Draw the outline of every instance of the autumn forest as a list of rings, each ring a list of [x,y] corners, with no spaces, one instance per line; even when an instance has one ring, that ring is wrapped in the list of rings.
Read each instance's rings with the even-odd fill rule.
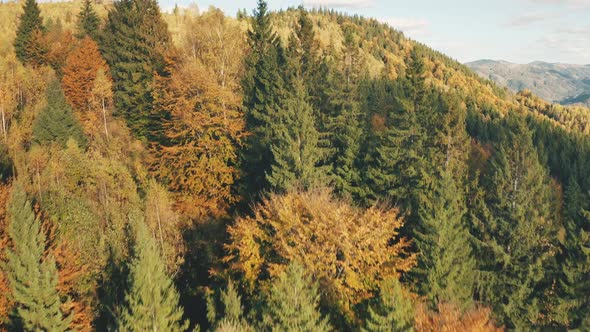
[[[550,104],[526,90],[515,94],[475,75],[469,68],[376,20],[325,9],[294,8],[272,12],[264,0],[231,18],[218,9],[179,8],[164,13],[156,0],[117,0],[110,4],[91,0],[51,3],[23,0],[0,4],[0,331],[590,331],[590,109]]]

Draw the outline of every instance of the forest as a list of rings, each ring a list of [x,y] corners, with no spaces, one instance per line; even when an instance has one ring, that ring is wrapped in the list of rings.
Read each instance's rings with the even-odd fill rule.
[[[590,109],[553,105],[526,91],[515,94],[479,77],[467,67],[376,20],[325,9],[293,8],[272,13],[265,0],[231,18],[218,9],[176,8],[166,14],[155,0],[80,1],[49,3],[23,0],[0,4],[0,331],[569,331],[590,331]]]

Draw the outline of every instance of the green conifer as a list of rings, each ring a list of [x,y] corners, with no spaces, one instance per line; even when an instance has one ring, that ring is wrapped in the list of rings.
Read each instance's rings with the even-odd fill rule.
[[[77,34],[78,38],[83,38],[87,35],[96,40],[98,36],[100,25],[100,19],[94,9],[92,4],[92,0],[84,0],[83,5],[77,17]]]
[[[158,245],[149,232],[146,225],[141,222],[137,226],[137,241],[135,247],[135,256],[131,264],[129,282],[131,286],[126,295],[128,306],[124,311],[120,319],[119,326],[122,331],[186,331],[189,322],[183,321],[183,310],[179,305],[179,295],[172,280],[166,273],[166,266],[161,256]]]
[[[106,25],[102,33],[100,44],[102,53],[110,68],[114,84],[114,97],[117,113],[125,118],[129,126],[138,137],[143,137],[153,141],[161,140],[158,134],[162,125],[162,118],[167,115],[153,112],[152,86],[154,73],[165,74],[165,62],[164,55],[171,43],[167,25],[162,17],[157,1],[153,0],[122,0],[114,2],[114,7],[109,13]]]
[[[17,184],[14,188],[8,207],[8,215],[9,219],[8,234],[15,248],[7,250],[7,258],[6,271],[13,297],[16,304],[16,314],[13,324],[17,330],[22,329],[28,331],[67,331],[70,319],[62,314],[60,307],[62,303],[56,288],[58,280],[58,274],[54,258],[50,255],[44,258],[45,244],[45,234],[42,229],[32,210],[22,186]]]
[[[40,14],[40,10],[36,1],[37,0],[26,0],[23,6],[24,12],[20,17],[19,25],[16,32],[16,37],[14,41],[14,46],[17,57],[22,63],[28,63],[31,56],[29,52],[29,48],[32,41],[33,33],[36,31],[44,31],[43,20]]]
[[[48,145],[55,142],[64,148],[69,139],[73,139],[80,145],[84,145],[86,141],[82,128],[78,120],[74,116],[73,112],[65,97],[59,81],[55,79],[48,84],[46,93],[47,97],[47,105],[38,116],[33,125],[33,138],[36,143],[43,145]]]
[[[490,212],[491,219],[486,221],[479,240],[484,242],[486,246],[485,251],[477,252],[484,281],[481,285],[484,300],[494,306],[497,314],[511,327],[522,330],[530,330],[541,324],[545,297],[544,293],[550,290],[552,282],[549,278],[549,264],[556,250],[555,242],[557,229],[550,210],[551,202],[555,200],[550,189],[547,173],[539,161],[537,153],[532,141],[532,135],[525,122],[520,116],[510,114],[503,122],[504,132],[500,134],[501,140],[490,161],[489,170],[490,175],[486,178],[485,187],[489,188],[486,195],[486,202]]]
[[[466,309],[472,302],[475,278],[475,261],[472,254],[469,232],[464,224],[464,217],[466,210],[464,199],[460,188],[453,179],[450,171],[444,173],[430,209],[420,211],[421,226],[416,235],[416,243],[420,253],[418,267],[414,270],[418,273],[419,288],[423,294],[435,304],[440,302],[455,303],[462,309]]]
[[[252,18],[252,26],[248,34],[248,40],[251,50],[245,59],[247,71],[242,82],[242,86],[244,93],[244,104],[246,119],[246,127],[251,134],[249,138],[243,155],[244,163],[245,195],[250,196],[256,195],[260,190],[268,189],[269,185],[267,175],[271,173],[271,166],[273,159],[273,154],[270,147],[274,139],[274,127],[277,122],[279,111],[283,105],[283,101],[286,95],[284,78],[280,70],[285,61],[279,38],[273,30],[266,1],[260,0]]]
[[[313,111],[310,105],[306,100],[306,95],[304,85],[301,79],[297,79],[294,83],[292,95],[285,102],[277,117],[277,122],[273,125],[274,138],[270,145],[273,156],[273,162],[271,168],[271,172],[268,176],[268,181],[275,190],[282,192],[296,188],[308,189],[320,184],[325,177],[325,169],[319,165],[323,157],[323,152],[319,145],[319,133],[315,127]]]
[[[414,307],[411,299],[403,289],[399,281],[394,278],[388,278],[383,280],[380,286],[378,300],[377,304],[369,308],[365,331],[370,332],[408,331],[413,331],[414,321]]]
[[[264,323],[269,330],[290,332],[301,331],[327,331],[331,330],[327,316],[324,319],[319,311],[319,297],[317,285],[312,284],[309,278],[305,273],[304,267],[297,263],[291,263],[283,273],[274,280],[271,287],[264,314],[265,318]]]

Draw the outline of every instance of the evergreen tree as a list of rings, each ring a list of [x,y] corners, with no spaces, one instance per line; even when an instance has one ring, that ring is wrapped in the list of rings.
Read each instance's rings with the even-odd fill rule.
[[[503,131],[500,135],[501,140],[489,163],[489,174],[484,185],[488,190],[486,194],[486,204],[489,209],[490,220],[483,222],[482,238],[477,239],[486,245],[475,255],[481,258],[482,284],[478,285],[482,290],[482,297],[486,302],[495,307],[496,312],[508,326],[523,330],[532,329],[542,325],[545,292],[550,290],[551,283],[548,265],[555,252],[556,225],[550,210],[551,202],[555,200],[549,187],[548,176],[539,161],[537,153],[532,143],[532,135],[521,116],[510,114],[503,122]]]
[[[23,6],[24,12],[20,18],[19,25],[16,32],[16,37],[14,41],[14,46],[17,57],[22,63],[29,63],[31,56],[29,49],[33,41],[34,33],[37,31],[43,32],[45,28],[43,26],[43,20],[40,15],[40,10],[36,1],[37,0],[26,0]]]
[[[61,311],[61,300],[56,288],[58,281],[58,273],[54,259],[51,255],[44,257],[46,241],[45,234],[40,226],[40,222],[35,217],[22,186],[17,184],[13,190],[8,209],[8,215],[10,222],[8,228],[8,233],[14,246],[13,250],[7,250],[8,261],[5,268],[14,300],[17,304],[16,309],[16,316],[13,324],[16,329],[21,328],[28,331],[67,331],[69,324],[70,318],[64,316]]]
[[[240,295],[238,293],[232,281],[230,280],[226,289],[221,292],[221,303],[223,307],[222,316],[218,318],[215,306],[211,298],[208,298],[208,306],[207,308],[209,321],[215,331],[251,331],[252,329],[243,317],[243,309]]]
[[[324,168],[318,166],[323,157],[323,152],[319,145],[319,135],[314,123],[313,111],[306,99],[305,89],[302,81],[298,78],[293,85],[294,92],[284,103],[278,114],[277,121],[274,125],[274,138],[271,144],[271,150],[273,154],[273,162],[271,168],[271,172],[268,176],[268,181],[275,190],[282,192],[296,188],[307,189],[321,184],[325,174]]]
[[[365,331],[372,332],[405,331],[413,331],[414,321],[414,306],[411,299],[403,289],[400,282],[394,278],[386,278],[380,285],[378,301],[376,305],[369,308]]]
[[[318,75],[323,83],[315,83],[315,95],[319,97],[312,98],[321,112],[316,116],[317,126],[324,135],[329,143],[329,149],[327,149],[327,164],[331,166],[330,172],[332,177],[333,185],[340,195],[357,198],[364,197],[362,172],[361,168],[364,140],[364,124],[362,120],[358,89],[359,81],[347,79],[348,67],[353,64],[345,62],[344,68],[338,68],[339,63],[344,62],[341,58],[336,62],[336,53],[331,47],[319,66]]]
[[[303,266],[297,263],[291,263],[283,273],[282,273],[273,281],[264,314],[264,323],[269,330],[274,331],[328,331],[331,329],[327,318],[322,318],[318,308],[320,299],[317,286],[312,284],[308,276],[306,276]]]
[[[416,212],[415,197],[422,188],[422,177],[425,172],[425,160],[424,147],[426,134],[418,121],[417,111],[414,107],[413,101],[404,97],[400,98],[398,93],[394,92],[397,88],[394,83],[384,82],[382,94],[386,96],[385,100],[389,100],[385,108],[388,112],[383,116],[378,114],[378,117],[385,117],[385,129],[379,131],[374,137],[376,141],[374,148],[369,153],[367,164],[368,168],[366,174],[373,200],[380,199],[393,199],[396,206],[400,206],[405,213],[411,214]]]
[[[83,38],[88,35],[96,41],[99,33],[100,23],[100,19],[94,9],[92,4],[92,0],[84,0],[83,5],[77,17],[77,32],[78,38]]]
[[[418,266],[415,270],[418,276],[418,288],[435,304],[440,302],[455,303],[462,309],[466,309],[472,302],[475,277],[475,261],[472,255],[469,232],[463,222],[463,218],[466,212],[466,207],[460,187],[456,184],[448,170],[444,174],[432,204],[432,208],[426,211],[422,210],[420,214],[422,226],[416,235],[416,243],[420,253]]]
[[[157,133],[161,131],[162,119],[167,116],[153,111],[152,85],[155,72],[165,76],[165,62],[164,55],[170,44],[170,38],[167,25],[161,15],[157,0],[122,0],[114,2],[114,8],[109,12],[108,19],[101,38],[101,50],[111,70],[111,75],[114,82],[114,100],[117,112],[126,119],[129,126],[138,137],[145,137],[152,141],[160,139]]]
[[[80,145],[84,145],[86,140],[80,124],[74,116],[72,109],[66,100],[60,84],[58,80],[53,80],[48,84],[46,93],[47,97],[47,106],[41,112],[36,119],[33,125],[33,138],[36,143],[43,145],[48,145],[54,142],[58,143],[60,146],[65,147],[68,140],[73,139]]]
[[[274,139],[274,127],[278,120],[278,114],[283,105],[286,94],[283,76],[280,69],[285,60],[280,42],[272,27],[266,1],[259,0],[257,9],[254,13],[251,30],[247,33],[251,51],[245,60],[247,70],[242,83],[244,94],[244,105],[246,117],[246,129],[251,133],[243,156],[244,162],[244,177],[246,181],[244,190],[247,195],[253,196],[263,189],[268,189],[268,181],[266,176],[271,173],[271,166],[273,159],[273,154],[270,147]]]
[[[587,206],[585,196],[582,192],[577,180],[572,176],[566,188],[564,200],[564,209],[565,237],[562,252],[558,259],[561,269],[561,275],[559,285],[559,306],[564,315],[568,326],[572,328],[580,327],[584,320],[590,313],[590,270],[590,214],[585,210]]]
[[[118,326],[124,331],[185,331],[188,326],[188,322],[183,321],[183,310],[179,305],[179,295],[172,280],[166,273],[166,265],[161,256],[158,245],[149,232],[146,225],[140,222],[137,233],[137,241],[135,247],[135,256],[131,264],[129,280],[131,287],[127,292],[126,299],[129,307],[124,310]]]

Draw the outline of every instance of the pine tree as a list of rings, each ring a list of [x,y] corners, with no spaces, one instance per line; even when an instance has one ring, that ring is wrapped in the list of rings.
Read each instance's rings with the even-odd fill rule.
[[[247,142],[243,157],[245,186],[244,190],[246,195],[253,196],[263,189],[268,189],[269,184],[266,175],[271,173],[271,166],[273,159],[273,154],[270,148],[271,144],[274,140],[274,127],[278,120],[278,113],[283,106],[283,102],[286,95],[284,78],[280,69],[284,62],[284,54],[277,35],[273,30],[266,1],[259,0],[257,9],[254,13],[251,30],[247,33],[251,51],[245,60],[247,70],[242,83],[244,94],[244,106],[246,118],[246,128],[251,134]]]
[[[27,331],[67,331],[69,324],[70,318],[64,317],[60,308],[61,302],[57,289],[58,275],[55,260],[51,255],[44,257],[46,241],[45,234],[41,228],[40,223],[35,217],[22,186],[17,184],[14,188],[10,202],[8,215],[10,222],[8,229],[8,233],[15,248],[7,251],[8,261],[5,268],[14,300],[17,304],[13,325],[18,326]]]
[[[303,266],[297,263],[291,263],[284,272],[275,279],[272,284],[264,315],[265,316],[264,323],[270,331],[329,331],[330,327],[327,316],[323,318],[318,308],[320,299],[317,286],[312,284],[308,276],[306,276]]]
[[[390,278],[383,280],[380,286],[378,301],[376,305],[369,308],[365,331],[372,332],[405,331],[413,331],[414,321],[414,306],[410,297],[403,289],[400,282],[395,278]]]
[[[172,280],[166,273],[166,264],[162,258],[156,242],[152,237],[142,220],[137,227],[137,241],[135,247],[136,252],[130,268],[129,282],[131,286],[126,295],[128,306],[123,312],[119,324],[121,331],[186,331],[189,322],[183,321],[183,310],[179,305],[179,295]]]
[[[33,36],[36,31],[43,32],[45,28],[43,26],[43,20],[40,15],[40,10],[36,1],[37,0],[26,0],[23,6],[24,13],[21,15],[19,25],[16,32],[16,37],[14,43],[15,52],[19,60],[23,63],[27,63],[30,61],[31,57],[29,50],[33,41]]]
[[[82,39],[86,36],[88,36],[95,40],[97,40],[98,35],[100,31],[100,19],[94,9],[92,4],[92,0],[84,0],[83,5],[77,17],[77,36]]]
[[[83,145],[87,142],[79,123],[74,116],[71,108],[66,101],[62,90],[58,80],[52,80],[47,87],[47,105],[38,116],[33,125],[33,138],[36,143],[43,145],[48,145],[55,142],[64,148],[69,139],[74,139],[79,145]]]
[[[167,26],[161,15],[158,3],[154,0],[123,0],[114,2],[114,7],[109,13],[107,22],[102,34],[100,45],[104,56],[111,70],[111,75],[114,82],[114,101],[116,105],[117,115],[122,115],[126,119],[129,126],[137,136],[155,140],[159,138],[153,133],[160,132],[162,120],[166,115],[153,111],[152,85],[155,71],[164,76],[165,62],[164,56],[170,45],[170,38]]]
[[[271,168],[271,172],[268,176],[268,181],[275,190],[282,192],[297,188],[306,189],[319,185],[325,176],[324,168],[318,166],[323,157],[323,152],[319,145],[319,135],[314,123],[313,111],[306,99],[305,89],[302,81],[298,78],[293,85],[294,92],[285,102],[277,117],[277,121],[274,125],[274,138],[271,144],[271,150],[273,154],[273,162]]]

